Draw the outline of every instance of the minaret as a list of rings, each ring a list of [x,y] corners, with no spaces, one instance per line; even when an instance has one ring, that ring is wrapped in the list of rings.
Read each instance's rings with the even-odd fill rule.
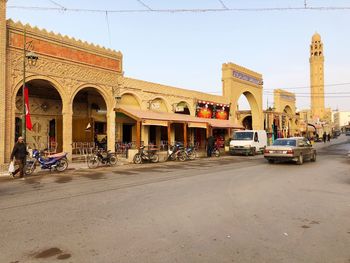
[[[313,120],[322,119],[324,118],[325,112],[324,87],[324,63],[323,44],[321,40],[321,36],[316,32],[312,37],[312,41],[310,47],[310,68],[311,96],[311,115]]]
[[[6,4],[7,0],[0,0],[0,164],[3,164],[5,160],[5,116],[6,111],[5,107],[6,103],[6,93],[5,89],[6,81],[6,41],[7,37],[6,26]]]

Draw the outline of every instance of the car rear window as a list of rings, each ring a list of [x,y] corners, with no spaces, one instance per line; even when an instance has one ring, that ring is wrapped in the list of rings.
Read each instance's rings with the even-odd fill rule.
[[[277,140],[272,144],[274,145],[289,146],[296,146],[296,140]]]

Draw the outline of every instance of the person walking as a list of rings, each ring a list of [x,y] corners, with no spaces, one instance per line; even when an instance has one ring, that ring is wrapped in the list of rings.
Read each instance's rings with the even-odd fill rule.
[[[325,131],[323,134],[323,142],[326,143],[327,136]]]
[[[327,141],[330,142],[331,136],[330,132],[327,136]]]
[[[15,144],[13,149],[11,155],[10,159],[13,160],[15,157],[15,163],[19,165],[19,168],[15,170],[15,171],[11,173],[12,177],[16,177],[14,176],[19,172],[20,172],[20,176],[18,177],[23,178],[24,176],[24,171],[26,162],[26,158],[28,154],[25,142],[24,143],[23,137],[19,137],[16,144]]]
[[[209,136],[208,140],[207,141],[207,157],[211,157],[213,149],[214,149],[215,139],[213,136]]]

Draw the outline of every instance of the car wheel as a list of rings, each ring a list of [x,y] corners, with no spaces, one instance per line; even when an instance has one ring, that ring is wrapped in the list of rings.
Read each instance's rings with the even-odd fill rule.
[[[275,161],[271,159],[270,160],[269,158],[268,163],[273,164],[274,164]]]
[[[298,158],[297,163],[298,165],[302,165],[303,163],[303,156],[301,153]]]
[[[316,161],[316,153],[314,152],[312,156],[311,161],[314,162]]]

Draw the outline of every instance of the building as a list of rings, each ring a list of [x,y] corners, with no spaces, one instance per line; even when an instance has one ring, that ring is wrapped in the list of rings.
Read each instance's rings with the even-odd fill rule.
[[[339,131],[344,129],[345,126],[350,125],[350,112],[345,112],[337,111],[333,113],[334,121],[334,129]]]
[[[114,151],[117,144],[127,143],[133,147],[150,144],[170,144],[178,141],[203,145],[207,137],[212,134],[226,139],[233,130],[242,128],[237,119],[237,105],[239,97],[244,93],[252,109],[252,129],[263,129],[264,123],[262,106],[263,82],[261,74],[232,63],[223,63],[222,68],[222,96],[218,96],[126,77],[123,71],[123,56],[121,52],[108,49],[26,25],[6,19],[6,0],[0,0],[0,140],[0,165],[9,162],[10,153],[17,137],[23,134],[22,122],[24,118],[23,83],[29,92],[29,109],[33,126],[32,130],[26,130],[26,141],[30,147],[43,150],[68,152],[70,159],[74,153],[94,147],[97,143],[105,145],[107,149]],[[39,58],[35,66],[28,65],[27,60],[31,58],[31,51],[35,52]]]

